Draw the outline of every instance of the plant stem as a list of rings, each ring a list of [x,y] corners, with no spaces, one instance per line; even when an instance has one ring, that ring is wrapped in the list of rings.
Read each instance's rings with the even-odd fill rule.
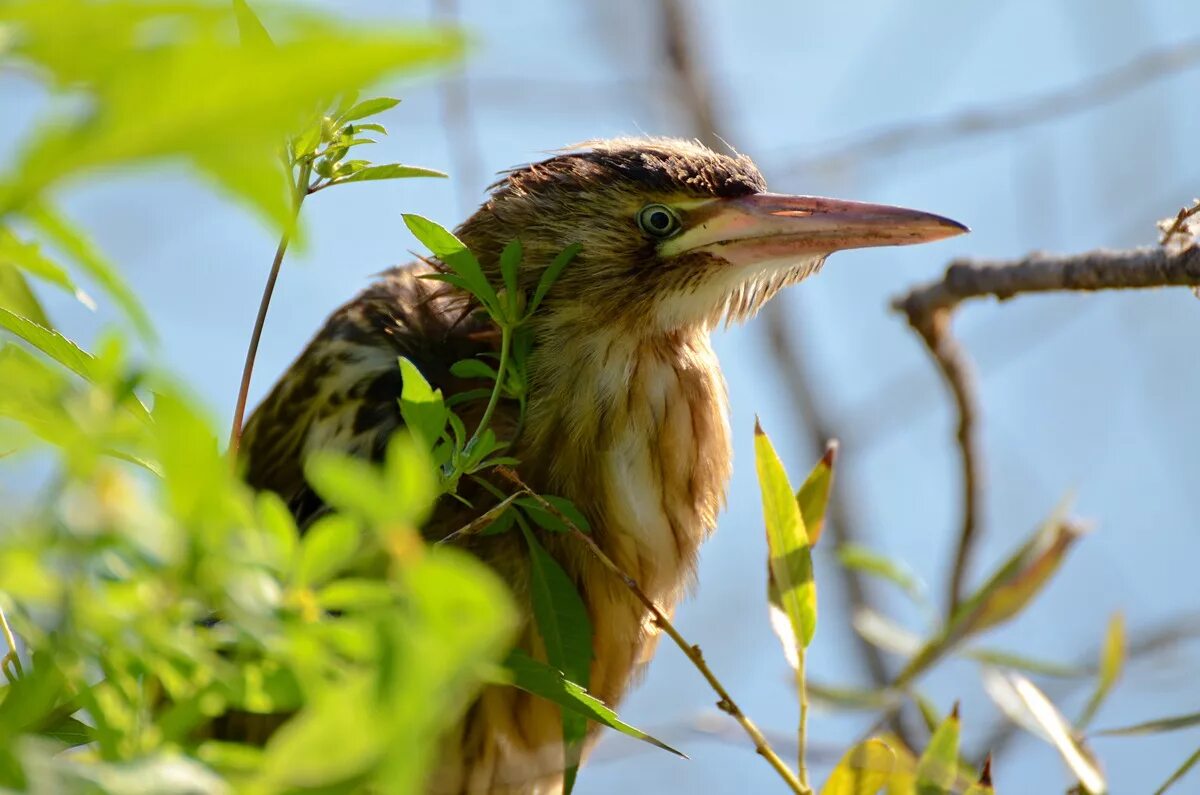
[[[8,676],[8,666],[10,662],[15,673],[18,677],[23,675],[23,671],[22,664],[19,657],[15,637],[13,633],[2,608],[0,608],[0,629],[9,648],[9,650],[0,661],[0,667],[3,667],[5,676]]]
[[[485,410],[475,431],[465,447],[468,451],[472,449],[489,425],[491,418],[498,403],[506,374],[510,353],[512,334],[512,329],[508,323],[501,322],[501,345],[497,373],[497,378]]]
[[[797,648],[797,664],[795,672],[795,678],[798,691],[800,710],[798,728],[798,778],[801,785],[810,791],[806,761],[807,745],[807,723],[809,704],[806,682],[806,650],[802,648]]]
[[[252,373],[268,309],[289,242],[289,235],[286,231],[280,239],[263,292],[245,358],[232,424],[228,449],[228,454],[232,465],[236,466],[238,451],[241,439],[244,417]],[[293,222],[298,218],[301,205],[308,191],[308,181],[311,171],[311,163],[306,162],[301,165],[295,184]]]
[[[615,564],[591,537],[578,528],[573,521],[540,495],[530,489],[515,471],[505,466],[498,466],[496,471],[532,497],[541,507],[554,515],[568,527],[572,535],[585,545],[604,567],[617,576],[652,615],[656,624],[684,653],[718,696],[717,707],[737,721],[753,742],[757,753],[765,758],[793,792],[799,795],[813,795],[811,788],[798,777],[777,754],[757,726],[745,715],[707,664],[699,646],[687,642],[653,600],[649,598],[634,579]],[[806,713],[807,705],[802,701],[802,714]]]

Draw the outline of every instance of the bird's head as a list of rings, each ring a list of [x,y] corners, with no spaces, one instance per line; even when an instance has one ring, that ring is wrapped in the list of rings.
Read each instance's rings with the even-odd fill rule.
[[[647,331],[712,326],[722,318],[739,321],[755,313],[775,293],[817,271],[830,253],[843,249],[929,242],[966,232],[964,225],[936,215],[889,206],[766,192],[766,182],[749,157],[720,154],[694,142],[659,138],[599,140],[509,172],[494,185],[488,201],[457,230],[498,284],[498,255],[508,241],[519,238],[524,249],[523,288],[532,289],[545,266],[566,246],[581,243],[581,251],[559,278],[541,313],[584,328],[618,325]]]

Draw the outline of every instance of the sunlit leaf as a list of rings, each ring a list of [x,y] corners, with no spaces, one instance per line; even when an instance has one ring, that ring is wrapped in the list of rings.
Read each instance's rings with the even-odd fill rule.
[[[921,640],[919,636],[911,632],[877,611],[864,607],[855,611],[852,617],[852,626],[859,635],[876,647],[897,655],[910,656],[916,654],[921,647]]]
[[[6,329],[52,359],[88,381],[94,381],[96,376],[94,357],[57,332],[43,327],[4,308],[0,308],[0,327]]]
[[[1107,785],[1103,775],[1089,754],[1075,738],[1071,727],[1052,702],[1028,679],[1017,673],[985,670],[985,688],[1005,713],[1017,720],[1023,728],[1036,727],[1032,733],[1053,745],[1081,784],[1093,795],[1100,795],[1107,791]]]
[[[919,759],[917,767],[916,780],[917,795],[939,795],[952,792],[958,776],[958,752],[960,733],[959,719],[956,711],[944,719],[936,729]]]
[[[964,795],[993,795],[994,791],[991,772],[992,762],[990,754],[984,762],[980,777],[965,790]]]
[[[8,262],[0,262],[0,308],[4,308],[45,328],[52,328],[52,324],[21,271]]]
[[[376,115],[397,106],[401,100],[387,97],[379,97],[361,101],[354,105],[344,113],[338,116],[337,120],[339,124],[343,124],[360,119]]]
[[[518,651],[513,651],[505,663],[505,667],[512,675],[511,685],[551,701],[565,708],[603,725],[672,753],[683,758],[687,758],[684,754],[646,733],[620,720],[615,713],[577,684],[566,679],[560,671],[537,661]]]
[[[335,178],[334,184],[341,184],[355,182],[425,177],[431,177],[444,178],[448,176],[446,173],[432,169],[415,166],[409,166],[397,163],[380,165],[368,166],[355,171],[351,175]]]
[[[813,575],[811,552],[800,510],[783,466],[765,433],[756,423],[755,436],[755,454],[768,544],[769,600],[773,613],[772,623],[783,644],[790,663],[796,669],[801,652],[812,640],[817,621],[816,591]],[[786,621],[777,620],[775,611],[781,611]],[[780,632],[786,626],[790,632]]]
[[[815,547],[822,534],[831,491],[838,444],[837,440],[832,440],[827,443],[825,453],[803,483],[796,496],[809,540],[809,545]]]
[[[43,254],[38,244],[22,241],[6,228],[0,226],[0,264],[13,266],[65,290],[86,306],[94,309],[95,305],[91,298],[77,286],[64,268]]]
[[[1099,673],[1095,689],[1075,727],[1082,732],[1089,725],[1120,676],[1123,669],[1126,653],[1126,637],[1123,613],[1117,612],[1112,615],[1108,624],[1099,662]]]
[[[819,795],[874,795],[885,786],[895,765],[895,753],[880,739],[870,739],[850,749],[840,760],[821,789]]]
[[[474,295],[494,314],[498,314],[497,297],[493,288],[488,281],[475,257],[458,238],[449,231],[434,222],[419,215],[405,214],[403,218],[407,226],[414,236],[457,276],[461,278],[469,291]]]
[[[399,363],[402,380],[402,389],[399,401],[402,417],[408,429],[424,442],[426,449],[431,449],[443,434],[448,413],[440,390],[434,390],[417,367],[408,359],[400,356]]]
[[[257,16],[245,0],[233,0],[234,10],[242,43],[247,46],[264,48],[273,46],[274,44],[269,34]]]

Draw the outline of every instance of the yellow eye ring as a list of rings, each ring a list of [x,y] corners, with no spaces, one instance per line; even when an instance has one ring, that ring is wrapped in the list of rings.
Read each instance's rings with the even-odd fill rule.
[[[671,208],[665,205],[656,203],[644,206],[637,214],[637,223],[642,232],[654,238],[664,239],[673,235],[680,230],[682,223],[677,213]]]

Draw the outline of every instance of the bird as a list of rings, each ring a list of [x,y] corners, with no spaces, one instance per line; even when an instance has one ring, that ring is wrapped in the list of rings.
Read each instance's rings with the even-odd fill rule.
[[[769,192],[760,171],[746,154],[715,151],[693,140],[642,137],[594,140],[553,152],[547,159],[502,172],[479,209],[454,230],[494,284],[501,284],[499,257],[510,240],[519,239],[524,253],[517,288],[530,294],[553,258],[570,245],[580,247],[529,320],[528,403],[521,423],[516,405],[500,404],[492,424],[531,489],[569,498],[588,521],[594,542],[665,611],[671,612],[693,584],[700,546],[714,530],[731,472],[731,436],[726,385],[710,336],[720,324],[747,320],[780,291],[818,272],[830,253],[846,249],[931,242],[966,232],[966,227],[945,217],[898,207]],[[245,478],[252,487],[281,495],[302,527],[327,509],[304,477],[304,460],[326,449],[377,460],[403,422],[398,403],[403,383],[396,357],[407,357],[431,385],[449,396],[480,385],[451,371],[453,362],[495,352],[498,338],[488,317],[457,288],[425,278],[440,271],[438,262],[424,259],[390,270],[333,314],[249,418],[243,441]],[[487,686],[461,722],[444,739],[428,791],[440,793],[561,793],[565,761],[557,706],[511,687]],[[578,587],[594,629],[589,691],[608,705],[617,705],[653,655],[657,630],[645,605],[568,535],[544,533],[539,539]],[[536,656],[541,648],[530,605],[528,553],[518,533],[448,539],[490,565],[512,590],[523,616],[516,645]],[[430,542],[444,540],[473,516],[461,501],[442,498],[422,533]]]

